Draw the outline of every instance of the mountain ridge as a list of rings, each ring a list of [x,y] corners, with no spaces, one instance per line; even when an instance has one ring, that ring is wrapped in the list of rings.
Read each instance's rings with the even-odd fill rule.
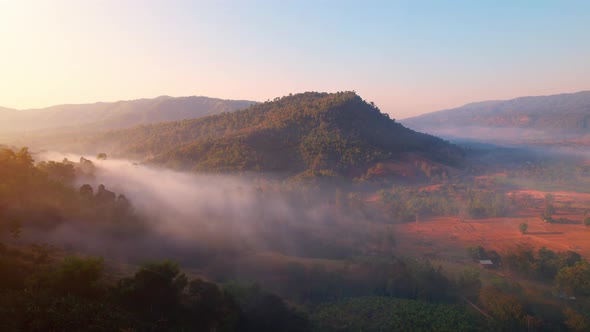
[[[100,130],[122,128],[142,124],[187,119],[224,112],[229,112],[248,107],[256,102],[244,100],[228,100],[198,96],[176,97],[161,96],[154,98],[144,98],[132,100],[124,100],[113,102],[101,102],[82,104],[64,104],[41,108],[18,110],[0,108],[0,130],[13,133],[83,126]]]
[[[584,136],[590,134],[590,91],[580,91],[580,92],[541,96],[529,96],[516,98],[508,100],[490,101],[471,103],[455,108],[425,114],[405,119],[400,122],[416,130],[431,132],[438,135],[450,135],[465,138],[484,138],[480,134],[487,131],[485,139],[494,138],[493,130],[500,129],[499,136],[506,136],[511,129],[510,137],[495,137],[503,139],[545,140]]]
[[[356,167],[364,167],[379,161],[385,161],[406,153],[421,153],[431,158],[449,162],[461,154],[458,148],[434,136],[418,133],[403,126],[352,92],[324,93],[314,91],[277,98],[271,101],[253,105],[244,110],[208,116],[197,119],[146,125],[124,130],[112,131],[89,139],[87,143],[114,155],[132,156],[176,169],[206,171],[263,171],[297,173],[308,172],[343,174]]]

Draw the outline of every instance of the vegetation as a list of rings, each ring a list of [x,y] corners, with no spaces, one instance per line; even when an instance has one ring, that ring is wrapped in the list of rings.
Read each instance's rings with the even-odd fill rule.
[[[89,160],[81,158],[80,163],[75,163],[65,160],[61,163],[55,162],[40,162],[36,167],[28,149],[24,148],[16,152],[9,149],[0,149],[0,230],[11,230],[12,234],[23,228],[52,229],[63,223],[93,224],[105,230],[137,232],[141,231],[142,225],[129,200],[123,195],[118,195],[101,185],[95,195],[92,186],[85,184],[78,190],[72,186],[77,175],[93,171],[93,165]]]
[[[398,158],[404,154],[413,153],[448,164],[458,164],[463,156],[461,149],[433,136],[415,132],[402,126],[352,92],[326,93],[308,92],[275,99],[274,101],[254,105],[245,110],[206,117],[199,119],[151,125],[106,134],[93,140],[92,144],[110,145],[114,142],[123,147],[118,154],[133,155],[141,157],[153,156],[153,162],[174,168],[225,172],[234,171],[248,171],[277,172],[291,174],[307,173],[312,174],[347,174],[364,170],[378,162]]]
[[[464,216],[476,219],[480,218],[503,217],[507,215],[513,207],[510,201],[503,193],[487,190],[476,189],[463,186],[443,185],[434,190],[426,191],[409,187],[395,187],[390,190],[380,190],[381,201],[386,205],[387,212],[392,219],[398,221],[417,221],[420,217],[441,216]]]
[[[467,204],[467,211],[470,217],[475,218],[503,217],[507,215],[511,207],[508,198],[502,193],[496,192],[489,190],[472,190],[467,190],[466,196]]]
[[[203,245],[196,250],[166,253],[198,270],[199,277],[182,271],[176,263],[167,260],[146,262],[123,274],[109,272],[110,258],[72,256],[39,245],[25,246],[21,239],[34,232],[75,226],[88,231],[79,233],[84,241],[101,232],[123,243],[140,236],[150,221],[136,213],[131,201],[101,185],[80,184],[93,177],[102,163],[95,164],[88,159],[39,162],[35,164],[28,149],[0,151],[0,238],[4,244],[0,246],[0,329],[4,331],[183,331],[290,331],[471,330],[584,330],[588,325],[586,297],[590,295],[588,262],[575,252],[556,252],[543,248],[537,250],[524,246],[503,255],[480,246],[467,248],[468,256],[479,264],[479,260],[492,260],[494,270],[482,270],[469,263],[452,272],[419,257],[403,257],[396,251],[392,226],[372,222],[384,213],[387,221],[419,221],[434,216],[459,216],[482,218],[506,216],[526,201],[538,214],[543,207],[542,199],[507,194],[500,182],[467,185],[454,183],[455,178],[424,162],[418,167],[438,177],[431,186],[418,188],[399,183],[379,193],[380,200],[370,202],[367,188],[376,188],[372,182],[311,189],[313,185],[289,192],[294,202],[301,202],[302,211],[313,205],[303,203],[323,199],[321,212],[331,215],[301,229],[276,216],[270,219],[289,236],[284,238],[269,230],[265,236],[275,239],[261,244],[265,253],[281,263],[240,261],[235,256],[251,254],[242,243],[218,249]],[[260,185],[249,198],[264,201],[276,193],[290,191],[289,183],[270,190],[272,185]],[[527,278],[550,288],[542,299],[528,296],[535,289],[523,289]],[[489,275],[503,269],[519,277],[511,280]],[[545,202],[559,206],[560,212],[573,209],[547,195]],[[334,220],[348,215],[360,225],[336,224]],[[369,236],[361,230],[375,226],[380,236]],[[337,162],[328,168],[322,168],[322,174],[330,174],[340,167]],[[164,251],[165,244],[158,238],[157,248]],[[225,221],[212,216],[216,224],[225,225]],[[569,301],[567,306],[555,305],[556,301]],[[322,196],[310,194],[311,190],[323,191]],[[231,228],[221,226],[222,232],[233,232]],[[258,220],[264,230],[270,225]],[[291,243],[302,245],[293,250]]]
[[[459,212],[459,208],[454,200],[446,193],[442,190],[427,192],[421,191],[416,189],[399,187],[388,191],[384,190],[380,192],[381,196],[381,200],[386,206],[387,212],[392,219],[398,221],[417,221],[420,217],[457,215]]]
[[[581,256],[577,253],[572,251],[556,253],[543,247],[536,252],[528,246],[518,246],[517,249],[506,254],[502,257],[503,265],[508,268],[524,275],[532,277],[541,280],[550,281],[554,279],[560,270],[567,267],[571,267],[582,260]]]
[[[528,224],[526,223],[520,223],[519,225],[519,229],[521,233],[522,234],[526,234],[528,231]]]
[[[589,264],[580,255],[574,252],[556,252],[543,248],[536,251],[526,246],[519,246],[516,250],[500,257],[495,251],[486,251],[483,247],[468,248],[468,252],[476,259],[489,258],[497,262],[502,262],[502,267],[544,284],[554,285],[555,289],[555,294],[543,298],[547,304],[543,305],[529,293],[525,294],[522,286],[516,282],[511,283],[501,279],[495,280],[492,284],[481,288],[477,297],[477,301],[486,314],[490,315],[492,319],[486,322],[487,330],[513,330],[542,329],[557,330],[562,329],[566,326],[574,331],[583,330],[589,321],[586,314],[589,308],[585,300],[578,302],[571,302],[561,315],[555,313],[561,310],[562,303],[556,301],[574,301],[575,297],[588,296]],[[463,273],[460,284],[472,286],[467,288],[473,295],[473,289],[479,288],[473,272]]]
[[[573,294],[590,296],[590,264],[586,261],[577,261],[573,266],[566,266],[559,270],[555,280],[557,285],[560,289],[568,291]]]
[[[3,272],[0,281],[0,328],[4,331],[166,331],[196,330],[205,331],[309,331],[307,318],[287,305],[282,299],[255,286],[234,284],[222,289],[215,284],[198,278],[190,280],[179,269],[178,265],[169,261],[144,263],[133,276],[121,279],[115,282],[106,279],[103,259],[95,258],[67,257],[60,262],[45,249],[41,248],[31,253],[25,250],[5,249],[0,253],[0,267]]]
[[[464,308],[453,305],[433,304],[421,301],[380,297],[360,297],[343,300],[320,306],[313,316],[317,331],[431,331],[472,331],[476,329],[475,318],[466,312]]]

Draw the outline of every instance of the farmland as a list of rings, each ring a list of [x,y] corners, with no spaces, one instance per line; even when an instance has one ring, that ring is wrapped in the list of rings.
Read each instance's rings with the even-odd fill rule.
[[[512,200],[512,208],[506,217],[472,218],[465,216],[435,216],[428,218],[421,217],[418,222],[397,223],[393,226],[399,251],[450,259],[461,259],[464,255],[464,248],[470,246],[481,246],[501,252],[508,252],[520,245],[527,245],[533,248],[546,247],[555,251],[574,251],[585,257],[590,259],[590,227],[585,226],[582,221],[590,208],[590,194],[571,191],[561,191],[549,192],[523,189],[511,190],[495,187]],[[548,196],[552,197],[556,211],[553,218],[564,222],[545,222],[541,216]],[[529,225],[526,234],[521,234],[518,227],[522,223]]]

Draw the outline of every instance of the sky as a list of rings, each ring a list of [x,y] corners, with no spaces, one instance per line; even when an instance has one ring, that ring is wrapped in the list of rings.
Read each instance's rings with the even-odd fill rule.
[[[0,0],[0,106],[20,109],[45,107],[57,104],[125,100],[156,97],[161,95],[180,96],[198,95],[228,99],[267,100],[297,92],[353,90],[397,119],[462,105],[468,102],[590,90],[590,1],[545,0],[411,1],[322,1],[268,0],[264,1],[86,0]]]

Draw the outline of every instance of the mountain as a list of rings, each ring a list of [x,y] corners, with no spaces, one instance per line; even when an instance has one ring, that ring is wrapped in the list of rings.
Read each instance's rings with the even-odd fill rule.
[[[524,97],[501,101],[487,101],[468,104],[457,108],[435,112],[402,120],[403,124],[414,129],[440,135],[467,138],[492,139],[509,141],[510,140],[540,141],[561,140],[590,135],[590,91],[546,96]]]
[[[16,111],[16,110],[8,108],[2,107],[0,107],[0,114],[4,112],[9,112]]]
[[[83,142],[86,149],[101,150],[109,154],[146,159],[154,163],[178,169],[216,171],[241,171],[284,172],[294,174],[312,172],[343,174],[356,169],[364,169],[378,162],[393,160],[412,154],[449,164],[462,158],[462,150],[444,140],[408,129],[391,119],[377,108],[363,100],[353,92],[325,93],[307,92],[275,99],[275,101],[252,105],[248,109],[196,119],[147,125],[125,130],[113,131],[89,138]]]
[[[162,96],[154,99],[141,99],[128,101],[108,102],[102,102],[90,104],[61,105],[40,109],[16,110],[0,108],[0,132],[7,133],[12,133],[81,127],[88,129],[97,130],[113,129],[129,127],[141,124],[197,118],[202,116],[233,111],[246,108],[256,102],[241,100],[226,100],[196,96],[186,97],[175,97]]]

